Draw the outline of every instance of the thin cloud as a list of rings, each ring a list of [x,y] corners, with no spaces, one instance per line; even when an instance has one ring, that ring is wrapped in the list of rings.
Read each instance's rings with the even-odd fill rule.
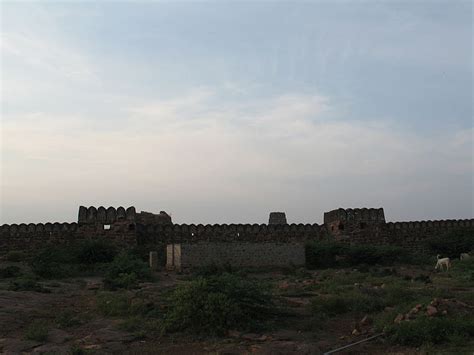
[[[220,90],[199,89],[193,93],[166,101],[151,102],[138,107],[125,109],[133,118],[118,130],[94,130],[84,124],[84,117],[53,117],[44,113],[7,120],[4,126],[3,206],[5,211],[14,203],[33,205],[42,203],[42,197],[33,191],[52,191],[60,181],[63,206],[97,200],[99,196],[108,201],[127,195],[139,208],[141,203],[146,206],[154,199],[172,201],[176,220],[184,221],[179,211],[188,205],[213,203],[200,216],[204,222],[217,222],[212,216],[222,213],[233,204],[282,204],[283,200],[292,201],[292,195],[314,190],[313,185],[324,184],[328,190],[335,188],[342,175],[346,181],[378,178],[379,182],[373,182],[358,194],[363,195],[370,189],[381,191],[380,201],[390,195],[382,191],[387,180],[415,181],[403,188],[416,193],[416,181],[435,182],[453,175],[473,174],[469,149],[472,145],[472,129],[430,138],[398,131],[388,124],[327,119],[326,114],[337,112],[337,107],[325,96],[293,93],[264,100],[228,101],[217,100]],[[268,197],[267,201],[253,202],[251,196],[259,196],[263,193]],[[4,211],[1,220],[18,222],[13,216]],[[236,123],[242,112],[246,112],[245,122]],[[287,208],[296,208],[294,200]]]

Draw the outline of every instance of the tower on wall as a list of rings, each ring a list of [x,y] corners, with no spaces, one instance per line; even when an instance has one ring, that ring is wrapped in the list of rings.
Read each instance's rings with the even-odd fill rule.
[[[353,231],[362,230],[382,224],[385,224],[384,208],[360,208],[354,209],[350,208],[346,209],[341,208],[324,213],[324,223],[329,233],[334,236],[348,234]]]
[[[269,225],[276,225],[287,224],[287,221],[285,212],[271,212],[269,216]]]

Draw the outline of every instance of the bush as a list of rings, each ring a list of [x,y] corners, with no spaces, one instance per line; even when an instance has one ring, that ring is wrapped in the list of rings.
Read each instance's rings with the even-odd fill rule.
[[[33,272],[42,277],[47,278],[58,278],[71,276],[77,273],[77,267],[74,267],[75,260],[73,252],[71,247],[59,246],[61,247],[48,247],[42,250],[32,258],[30,265]]]
[[[85,264],[106,263],[111,262],[117,254],[117,248],[109,242],[103,239],[98,239],[96,240],[87,240],[79,244],[74,250],[75,262],[81,264]]]
[[[64,310],[56,316],[55,321],[56,325],[60,328],[66,328],[74,326],[81,324],[80,320],[78,318],[74,312],[70,310]]]
[[[48,329],[47,324],[43,321],[34,321],[26,328],[25,332],[24,337],[26,340],[30,340],[39,342],[43,342],[47,340],[48,333]]]
[[[148,300],[144,299],[130,297],[123,293],[111,292],[102,292],[97,297],[97,307],[100,313],[106,316],[152,316],[156,310],[154,304]]]
[[[419,346],[428,343],[437,344],[446,343],[455,338],[464,338],[466,342],[474,335],[474,318],[470,317],[440,318],[420,317],[416,319],[408,322],[402,322],[396,325],[391,325],[386,328],[386,332],[393,343],[410,346]]]
[[[10,278],[19,276],[21,274],[21,270],[19,267],[15,266],[7,266],[7,267],[0,269],[0,278]]]
[[[100,312],[101,313],[106,316],[124,316],[129,314],[130,305],[130,301],[128,297],[124,294],[108,293],[100,293],[97,298],[97,307]]]
[[[336,257],[346,255],[348,246],[342,244],[331,242],[313,242],[306,245],[306,262],[308,266],[313,267],[333,267],[339,265],[340,263]]]
[[[374,246],[366,245],[350,246],[335,242],[313,242],[306,245],[306,260],[307,266],[316,268],[321,267],[343,267],[348,266],[386,264],[391,265],[395,262],[409,262],[406,251],[401,248],[389,246]]]
[[[139,280],[152,280],[152,275],[148,266],[145,262],[133,255],[123,252],[115,257],[108,267],[104,279],[104,286],[109,289],[125,288],[129,289],[137,286]]]
[[[416,295],[415,291],[400,285],[391,285],[384,288],[385,289],[364,288],[353,290],[347,290],[340,294],[334,295],[320,296],[313,298],[311,302],[312,312],[314,316],[323,318],[352,312],[361,314],[366,313],[372,313],[380,311],[389,306],[395,306],[407,303],[414,300]]]
[[[313,315],[321,317],[326,317],[353,312],[360,313],[369,313],[382,310],[385,306],[385,302],[381,297],[364,294],[357,292],[353,292],[342,295],[333,295],[326,297],[318,297],[312,300],[311,305]]]
[[[85,270],[90,270],[93,265],[101,263],[111,262],[117,253],[116,248],[105,240],[86,240],[71,245],[51,246],[42,250],[33,257],[30,263],[32,270],[38,275],[45,278],[58,278],[74,276],[79,274]]]
[[[199,268],[198,267],[194,273],[195,276],[209,277],[223,274],[224,273],[233,273],[234,271],[232,267],[229,263],[226,263],[222,265],[214,264],[216,263],[212,263],[210,264]]]
[[[23,277],[25,278],[19,278],[15,280],[11,281],[8,289],[11,291],[31,291],[45,293],[50,293],[50,290],[47,289],[42,286],[33,279],[28,277]]]
[[[268,289],[259,283],[243,279],[235,275],[225,273],[220,275],[207,278],[200,277],[184,285],[179,286],[168,298],[169,305],[164,320],[164,330],[169,332],[178,331],[189,331],[193,333],[203,334],[222,335],[229,329],[255,329],[261,327],[264,321],[270,317],[273,307],[272,296]]]
[[[455,230],[444,236],[440,236],[428,239],[425,243],[426,245],[433,255],[441,254],[444,257],[459,258],[460,254],[468,252],[474,249],[474,239],[472,236],[472,232],[461,230]]]
[[[357,265],[362,264],[373,265],[377,264],[384,265],[391,265],[396,262],[405,261],[401,259],[406,255],[406,251],[398,247],[386,246],[351,246],[347,251],[347,260],[350,265]]]
[[[9,251],[6,256],[6,260],[12,262],[19,262],[24,260],[26,256],[23,252],[19,251]]]

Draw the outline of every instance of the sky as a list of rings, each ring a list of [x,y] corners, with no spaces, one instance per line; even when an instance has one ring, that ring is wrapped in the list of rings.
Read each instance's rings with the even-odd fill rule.
[[[0,223],[77,221],[78,206],[136,206],[137,211],[168,211],[176,223],[266,223],[270,211],[286,211],[288,223],[322,223],[323,213],[336,208],[383,207],[387,221],[398,221],[473,218],[474,191],[473,64],[473,3],[469,1],[208,1],[204,2],[126,1],[1,2],[1,100]]]

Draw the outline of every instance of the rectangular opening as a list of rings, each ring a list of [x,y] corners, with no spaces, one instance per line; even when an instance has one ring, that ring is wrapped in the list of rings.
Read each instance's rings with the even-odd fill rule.
[[[107,224],[105,224],[103,228],[105,229],[103,230],[110,230],[111,229],[111,225]]]

